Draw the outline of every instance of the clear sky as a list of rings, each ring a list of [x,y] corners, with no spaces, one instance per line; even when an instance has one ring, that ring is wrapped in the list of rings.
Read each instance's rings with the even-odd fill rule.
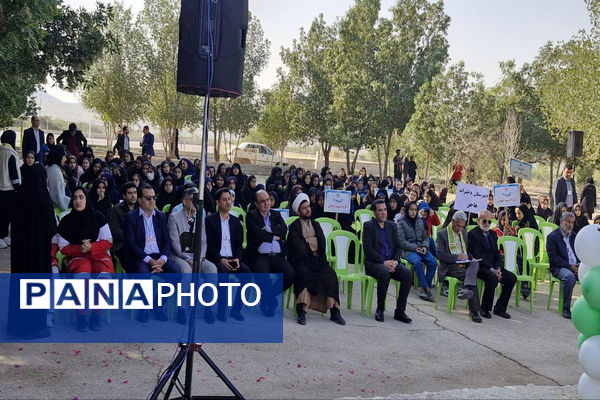
[[[518,65],[533,60],[539,48],[548,41],[567,40],[581,29],[588,29],[590,25],[587,10],[583,0],[445,0],[445,10],[451,19],[448,35],[450,50],[451,62],[463,60],[468,70],[482,73],[488,86],[495,84],[500,74],[498,62],[514,59]],[[259,85],[263,88],[268,88],[276,81],[276,69],[282,65],[279,55],[280,46],[289,47],[301,27],[308,28],[316,16],[323,12],[326,22],[332,22],[344,15],[354,2],[353,0],[249,0],[250,10],[260,20],[266,36],[271,42],[271,57],[268,67],[259,78]],[[77,96],[49,87],[47,92],[66,101],[77,101]],[[93,8],[95,2],[90,0],[65,0],[69,5]],[[137,12],[143,8],[143,0],[124,0],[125,5]],[[382,0],[382,16],[388,15],[387,10],[394,4],[395,0]]]

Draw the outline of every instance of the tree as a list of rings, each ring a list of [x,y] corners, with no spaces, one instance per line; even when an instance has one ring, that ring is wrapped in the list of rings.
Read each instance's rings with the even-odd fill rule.
[[[292,125],[297,140],[303,140],[307,142],[317,141],[320,145],[324,157],[325,165],[329,165],[330,153],[333,147],[336,122],[333,105],[334,101],[333,84],[332,76],[335,70],[335,45],[338,35],[338,27],[334,25],[326,25],[322,14],[313,21],[307,33],[301,28],[299,38],[294,40],[290,49],[281,49],[281,58],[289,71],[287,76],[296,106],[294,110]]]
[[[432,2],[425,0],[400,0],[391,8],[392,16],[390,20],[379,21],[378,30],[378,46],[375,58],[375,68],[377,80],[378,104],[379,115],[377,119],[385,131],[379,143],[384,152],[383,175],[387,175],[390,151],[393,135],[402,134],[415,109],[415,98],[422,86],[442,70],[448,58],[448,43],[446,37],[450,19],[444,12],[443,1]]]
[[[25,113],[33,111],[34,103],[30,98],[33,92],[42,88],[49,75],[61,89],[74,90],[83,81],[85,73],[104,50],[113,46],[113,39],[106,29],[113,8],[98,2],[96,10],[89,12],[82,9],[75,11],[61,1],[51,0],[15,0],[0,4],[0,10],[4,17],[3,31],[0,35],[0,126],[7,126],[16,118]]]
[[[201,112],[199,97],[180,93],[176,89],[178,46],[179,40],[178,31],[179,7],[181,3],[177,0],[146,0],[143,9],[138,18],[138,23],[143,34],[144,57],[140,61],[139,67],[143,69],[145,93],[143,97],[147,104],[147,116],[153,124],[159,126],[163,147],[167,156],[174,157],[175,130],[187,127],[193,128],[199,125]]]
[[[279,151],[281,158],[283,158],[285,149],[289,141],[294,139],[294,131],[292,127],[292,121],[296,105],[293,98],[289,82],[285,77],[280,74],[280,78],[276,87],[271,91],[265,93],[266,102],[264,111],[257,125],[259,138],[266,144]]]
[[[86,84],[82,86],[81,94],[82,100],[85,106],[97,112],[107,128],[107,147],[112,148],[112,141],[117,125],[122,126],[138,121],[144,114],[145,110],[144,87],[143,82],[144,76],[139,64],[143,53],[141,46],[143,42],[142,35],[139,29],[135,26],[130,8],[124,9],[123,3],[115,3],[114,15],[108,26],[108,32],[118,41],[118,52],[105,51],[103,56],[96,61],[86,75]]]

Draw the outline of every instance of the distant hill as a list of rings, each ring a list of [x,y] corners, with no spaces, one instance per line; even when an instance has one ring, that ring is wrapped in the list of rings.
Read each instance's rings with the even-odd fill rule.
[[[84,107],[84,105],[80,103],[75,103],[65,102],[45,92],[36,92],[34,95],[37,103],[41,108],[38,115],[49,117],[53,119],[58,119],[66,121],[75,121],[88,122],[92,120],[98,120],[98,117],[92,112]]]

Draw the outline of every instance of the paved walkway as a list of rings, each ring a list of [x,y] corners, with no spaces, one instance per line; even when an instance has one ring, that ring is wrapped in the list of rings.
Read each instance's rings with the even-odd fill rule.
[[[247,398],[301,398],[305,399],[350,397],[375,398],[576,398],[575,386],[581,373],[577,358],[577,332],[570,322],[560,317],[556,312],[557,296],[550,311],[546,310],[548,284],[541,284],[537,293],[535,314],[528,314],[528,304],[521,302],[521,309],[514,308],[514,295],[509,310],[513,318],[507,321],[497,317],[479,324],[470,322],[464,301],[459,301],[457,310],[450,316],[419,299],[413,291],[409,297],[408,313],[414,320],[409,326],[391,319],[394,299],[390,289],[385,324],[362,316],[359,309],[341,311],[348,325],[339,327],[320,314],[309,312],[306,326],[297,326],[291,309],[284,311],[284,344],[208,344],[203,347]],[[94,398],[129,399],[145,398],[172,357],[176,344],[0,344],[0,398],[48,398],[77,399]],[[226,395],[227,390],[198,358],[194,370],[194,394]],[[5,269],[9,255],[6,250],[0,250],[0,269]],[[354,304],[359,304],[359,290],[355,289]],[[110,335],[110,326],[105,326],[106,335]]]

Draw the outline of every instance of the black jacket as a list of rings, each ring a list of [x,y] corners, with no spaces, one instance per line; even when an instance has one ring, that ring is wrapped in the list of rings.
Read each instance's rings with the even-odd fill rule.
[[[365,267],[370,268],[371,265],[376,264],[383,264],[384,260],[380,253],[382,245],[381,240],[380,228],[378,223],[374,218],[364,223],[363,228],[363,236],[362,236],[365,258]],[[402,250],[400,244],[397,228],[395,223],[386,220],[384,227],[386,231],[388,243],[393,259],[400,262]]]
[[[281,215],[278,211],[271,210],[269,219],[270,221],[272,233],[270,233],[264,229],[265,227],[264,219],[259,210],[255,209],[248,213],[246,217],[247,237],[247,244],[246,253],[249,259],[253,259],[259,255],[258,248],[263,242],[272,242],[274,236],[277,236],[281,238],[279,244],[281,248],[282,254],[285,254],[285,240],[287,233],[287,226]]]
[[[221,222],[220,213],[215,213],[205,218],[207,243],[206,259],[215,264],[219,264],[221,258],[223,258],[220,253],[222,239]],[[238,258],[241,263],[242,258],[243,228],[240,219],[230,214],[229,217],[229,225],[233,258]]]
[[[580,195],[581,199],[582,213],[594,213],[597,202],[596,193],[596,187],[592,184],[589,183],[584,186]]]
[[[561,177],[557,180],[554,195],[555,202],[554,203],[555,207],[559,202],[566,202],[567,195],[568,191],[567,182],[564,177]],[[573,200],[573,204],[577,203],[577,194],[575,185],[575,181],[576,180],[572,179],[568,182],[571,186]]]
[[[23,134],[22,143],[22,155],[24,161],[27,152],[32,151],[36,153],[35,160],[43,164],[42,161],[42,156],[41,154],[42,148],[45,143],[44,135],[44,131],[38,128],[38,135],[40,143],[40,152],[36,152],[36,148],[37,146],[33,128],[32,127],[25,130]]]
[[[468,251],[477,259],[483,259],[479,263],[480,268],[487,269],[493,268],[498,269],[503,267],[503,258],[500,253],[497,245],[498,237],[495,231],[491,230],[488,232],[491,244],[491,248],[489,248],[483,232],[479,226],[472,229],[468,234],[468,242],[469,246]]]

